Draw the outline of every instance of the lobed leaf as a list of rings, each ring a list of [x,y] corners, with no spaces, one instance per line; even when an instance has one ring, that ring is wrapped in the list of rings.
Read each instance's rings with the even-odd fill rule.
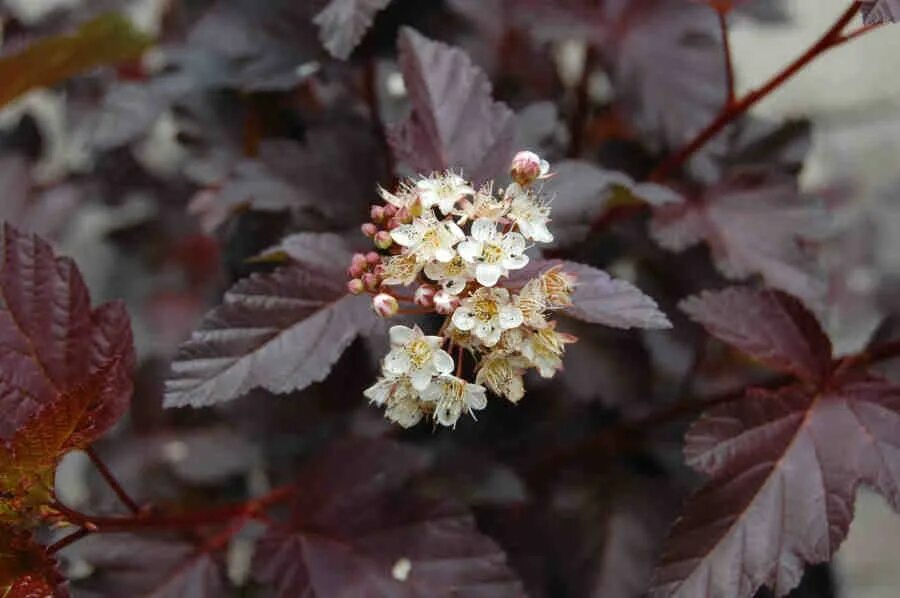
[[[712,335],[773,368],[812,383],[822,382],[831,372],[832,354],[831,342],[813,315],[796,298],[779,291],[733,287],[713,292],[708,291],[681,301],[680,307],[695,321],[701,324]]]
[[[87,446],[108,430],[127,411],[132,391],[131,373],[135,359],[129,318],[121,302],[108,303],[91,310],[88,292],[75,264],[69,259],[56,257],[48,244],[36,236],[25,235],[9,225],[3,225],[0,235],[0,418],[0,490],[9,497],[0,502],[0,516],[17,516],[26,509],[46,501],[56,462],[66,451]]]
[[[886,23],[895,23],[900,17],[900,0],[863,0],[861,3],[861,10],[865,24],[870,25]]]
[[[325,47],[334,57],[344,60],[348,58],[371,25],[377,13],[387,7],[391,0],[332,0],[314,17],[313,22],[319,26],[320,39]]]
[[[514,113],[505,105],[492,100],[490,80],[469,58],[463,51],[429,39],[409,28],[403,28],[399,38],[399,59],[411,104],[411,114],[403,121],[389,127],[389,142],[397,158],[416,171],[427,172],[461,168],[468,178],[477,182],[485,182],[504,172],[512,158],[515,129]]]
[[[760,177],[733,177],[710,189],[700,197],[681,204],[673,204],[656,208],[651,225],[651,235],[662,247],[674,251],[681,251],[704,240],[708,244],[718,269],[730,279],[743,279],[755,274],[761,275],[767,284],[814,303],[822,299],[826,286],[815,274],[815,265],[803,243],[820,238],[825,232],[826,214],[819,202],[800,193],[795,178],[777,174]]]
[[[689,464],[711,478],[688,502],[681,517],[672,530],[657,576],[654,596],[735,598],[752,595],[761,585],[768,585],[778,597],[787,593],[799,583],[806,564],[824,562],[832,558],[848,532],[858,486],[863,483],[881,493],[892,507],[900,510],[900,389],[880,379],[861,377],[839,381],[823,392],[814,394],[796,385],[773,391],[751,391],[743,400],[715,407],[703,415],[687,433],[685,452]]]
[[[4,525],[0,523],[0,594],[6,598],[32,598],[41,597],[64,598],[69,596],[67,589],[62,585],[63,579],[57,569],[55,561],[40,544],[35,541],[29,533]]]
[[[415,498],[413,492],[405,486],[412,476],[422,471],[426,463],[421,453],[410,447],[383,441],[350,441],[336,446],[318,459],[301,474],[298,484],[309,491],[299,493],[289,526],[271,528],[258,543],[253,565],[254,579],[273,588],[278,596],[314,595],[319,596],[365,595],[386,597],[467,595],[500,597],[524,595],[520,584],[507,567],[504,553],[491,540],[480,534],[470,513],[450,501],[431,502]]]
[[[62,554],[71,560],[89,565],[92,573],[86,577],[72,582],[77,596],[139,596],[157,598],[179,598],[184,597],[213,598],[230,595],[230,585],[225,574],[224,559],[218,548],[196,547],[183,541],[116,533],[92,536],[66,548]]]
[[[150,44],[150,39],[135,29],[129,20],[115,14],[108,14],[96,18],[84,24],[74,34],[48,38],[36,42],[19,53],[0,58],[0,106],[7,104],[34,88],[50,86],[96,67],[118,63],[137,58]]]
[[[180,347],[172,366],[172,374],[166,382],[165,407],[206,406],[234,399],[254,388],[261,387],[278,394],[302,389],[325,378],[346,347],[360,334],[367,334],[378,322],[367,296],[353,296],[346,293],[344,275],[300,265],[280,269],[271,274],[255,275],[238,283],[225,295],[224,304],[210,312],[189,340]]]

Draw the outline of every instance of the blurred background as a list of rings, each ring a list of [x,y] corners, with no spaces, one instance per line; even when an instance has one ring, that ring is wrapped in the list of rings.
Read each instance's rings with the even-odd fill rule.
[[[32,91],[0,111],[0,217],[47,236],[80,264],[96,302],[124,296],[133,316],[139,352],[144,357],[139,384],[159,385],[170,355],[240,268],[227,260],[229,251],[245,256],[251,249],[220,246],[211,234],[225,217],[209,207],[209,188],[219,191],[220,175],[234,139],[203,139],[203,106],[162,101],[182,93],[177,79],[155,88],[130,87],[128,68],[120,68],[112,96],[110,80],[71,83],[62,89]],[[900,79],[897,75],[900,31],[886,27],[825,55],[755,109],[756,114],[776,119],[807,118],[813,123],[812,145],[802,175],[803,186],[835,205],[835,234],[848,236],[840,251],[825,255],[833,302],[824,315],[838,351],[857,351],[883,319],[885,305],[897,305],[900,275]],[[864,492],[857,504],[857,517],[834,565],[841,594],[855,598],[890,598],[900,595],[900,520],[879,497]],[[783,0],[787,22],[737,21],[732,34],[739,90],[751,90],[811,44],[847,5],[846,0]],[[155,37],[165,29],[162,19],[173,0],[1,0],[4,52],[13,52],[43,34],[64,30],[87,15],[114,9],[127,16],[138,30]],[[81,458],[75,454],[60,472],[60,483],[74,503],[83,494]],[[387,63],[381,73],[388,99],[386,111],[402,101],[403,89],[395,67]],[[561,79],[580,65],[578,44],[560,44],[557,60]],[[228,224],[245,228],[248,238],[279,225],[264,216]],[[317,69],[316,63],[298,64],[297,77]],[[150,401],[136,404],[152,420],[155,411]],[[218,43],[239,46],[254,40],[225,38]],[[195,139],[206,146],[203,152],[185,151]],[[154,52],[146,54],[142,68],[153,68]],[[184,124],[186,113],[191,113],[193,130]],[[143,388],[148,397],[160,389]],[[190,201],[192,215],[183,214]]]

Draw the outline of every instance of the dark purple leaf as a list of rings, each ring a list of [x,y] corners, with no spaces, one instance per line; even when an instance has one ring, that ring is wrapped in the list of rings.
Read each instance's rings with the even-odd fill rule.
[[[900,459],[897,451],[900,428],[900,390],[879,379],[842,381],[823,393],[812,394],[796,385],[776,391],[753,391],[742,400],[713,408],[699,419],[687,433],[685,454],[690,465],[711,477],[705,486],[687,502],[683,515],[672,531],[658,572],[654,596],[682,596],[694,598],[735,598],[752,595],[762,584],[771,588],[778,597],[786,594],[799,583],[806,564],[824,562],[832,558],[848,532],[858,485],[865,484],[880,492],[894,509],[900,508]]]
[[[814,303],[821,300],[825,290],[824,283],[814,274],[815,264],[803,242],[821,238],[825,232],[826,214],[819,202],[799,192],[795,178],[779,175],[733,178],[709,189],[700,197],[684,203],[656,208],[650,232],[660,245],[672,251],[681,251],[704,240],[709,246],[717,267],[729,278],[739,280],[758,273],[769,285]]]
[[[90,573],[85,577],[74,580],[75,596],[88,598],[110,596],[141,596],[157,598],[215,598],[229,594],[230,585],[225,575],[224,554],[196,547],[183,541],[149,538],[126,534],[104,534],[85,539],[65,549],[62,554],[71,564],[87,565]]]
[[[886,23],[895,23],[900,17],[900,0],[863,0],[861,8],[862,15],[866,25]]]
[[[832,352],[831,343],[813,314],[808,311],[798,299],[779,291],[734,287],[714,292],[705,292],[682,301],[680,307],[694,320],[703,325],[709,333],[777,370],[792,374],[804,380],[815,383],[823,380],[831,371]]]
[[[369,331],[378,321],[367,296],[346,295],[344,274],[295,266],[280,269],[271,274],[255,275],[239,283],[226,293],[224,304],[208,314],[198,330],[180,348],[172,366],[173,373],[166,383],[165,405],[169,407],[210,405],[234,399],[254,388],[261,387],[276,393],[284,393],[302,389],[325,378],[336,360],[356,337]]]
[[[331,0],[326,7],[314,17],[313,22],[319,26],[320,38],[323,44],[334,57],[346,60],[371,25],[377,12],[385,8],[392,0]]]
[[[426,465],[423,456],[414,448],[386,442],[356,441],[340,444],[315,461],[301,474],[298,484],[306,490],[298,495],[289,527],[272,528],[258,543],[253,568],[254,579],[275,589],[277,596],[319,595],[324,596],[360,595],[389,597],[459,595],[500,597],[524,595],[522,588],[507,566],[504,553],[490,540],[479,533],[471,514],[449,501],[430,502],[415,498],[414,491],[404,485]]]
[[[469,179],[480,182],[491,179],[505,172],[512,157],[515,123],[512,111],[503,104],[492,100],[490,82],[484,73],[473,64],[463,51],[429,39],[407,27],[401,31],[399,40],[400,64],[411,102],[411,113],[407,119],[389,128],[390,143],[398,158],[416,171],[426,172],[460,168]]]

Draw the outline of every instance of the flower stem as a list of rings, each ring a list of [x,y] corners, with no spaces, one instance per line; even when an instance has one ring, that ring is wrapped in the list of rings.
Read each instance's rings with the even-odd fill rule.
[[[735,83],[735,75],[727,18],[727,10],[722,6],[714,6],[716,12],[720,30],[723,48],[725,66],[726,84],[726,106],[732,105],[735,101],[736,94]]]
[[[84,450],[93,464],[108,485],[113,491],[121,502],[134,514],[139,513],[141,509],[137,504],[122,487],[115,477],[92,447],[88,447]]]
[[[866,28],[849,35],[842,35],[842,31],[859,10],[862,2],[854,1],[842,14],[823,36],[801,55],[761,87],[748,93],[741,98],[727,103],[709,125],[699,132],[692,140],[661,163],[650,175],[650,180],[659,182],[665,180],[726,127],[748,111],[752,107],[786,82],[816,58],[832,48],[840,45],[870,30]]]

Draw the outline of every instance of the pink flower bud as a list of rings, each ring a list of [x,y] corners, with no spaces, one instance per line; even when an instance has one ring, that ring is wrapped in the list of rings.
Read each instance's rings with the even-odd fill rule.
[[[351,279],[347,283],[347,291],[351,294],[358,295],[365,292],[365,286],[362,280],[358,278]]]
[[[520,151],[513,159],[510,169],[510,174],[513,180],[521,186],[526,187],[533,183],[537,179],[544,177],[549,169],[549,165],[533,152],[527,151]]]
[[[387,223],[387,229],[392,230],[402,225],[404,223],[396,216],[389,219]]]
[[[399,309],[399,305],[396,298],[386,293],[381,293],[373,297],[372,306],[374,311],[381,317],[388,318],[396,315]]]
[[[367,237],[373,237],[378,232],[378,228],[375,224],[371,222],[367,222],[362,225],[361,228],[362,233]]]
[[[372,265],[376,265],[381,263],[381,256],[377,252],[371,251],[365,255],[365,257],[367,264]]]
[[[375,205],[370,208],[370,216],[373,223],[378,223],[384,220],[385,214],[385,209],[383,206]]]
[[[362,280],[364,284],[366,289],[373,292],[377,290],[380,286],[380,279],[375,274],[371,273],[367,273],[363,275]]]
[[[351,265],[347,272],[349,277],[354,278],[359,278],[364,274],[365,270],[357,265]]]
[[[453,295],[444,290],[439,290],[434,296],[434,308],[436,312],[442,315],[449,315],[453,313],[460,304],[459,298],[455,295]]]
[[[425,308],[430,308],[434,306],[434,297],[437,291],[435,287],[424,283],[417,288],[414,294],[414,301],[416,305]]]
[[[374,238],[374,242],[375,246],[382,250],[387,249],[392,245],[393,241],[391,235],[386,231],[382,230],[377,233]]]
[[[362,253],[354,253],[351,259],[351,267],[357,267],[365,270],[367,267],[366,255]]]
[[[396,215],[398,209],[394,206],[389,204],[383,207],[384,218],[391,218]]]

